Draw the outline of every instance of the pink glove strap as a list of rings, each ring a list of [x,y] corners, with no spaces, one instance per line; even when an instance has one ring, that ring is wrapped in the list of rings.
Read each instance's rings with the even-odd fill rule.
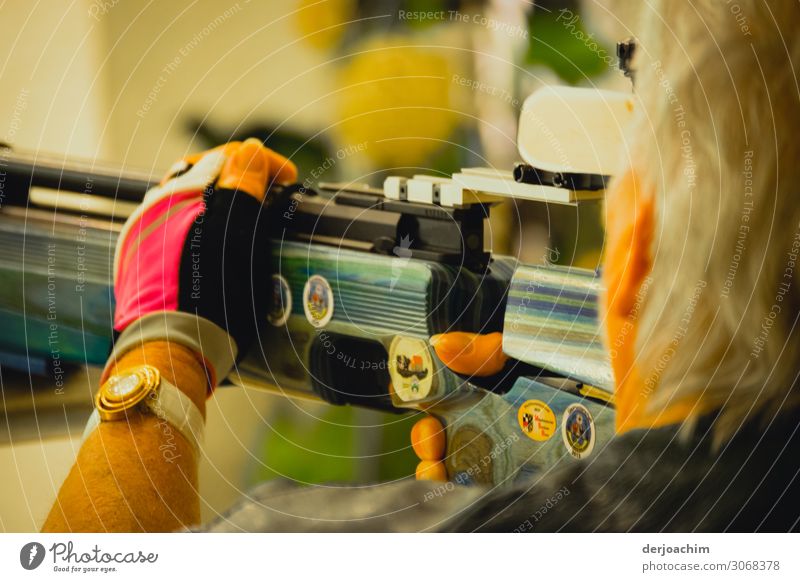
[[[202,221],[204,206],[201,192],[183,192],[163,198],[145,210],[128,231],[120,249],[119,268],[115,285],[116,306],[114,328],[120,332],[132,322],[149,313],[176,310],[178,306],[179,267],[184,246],[191,227],[196,220]]]
[[[178,306],[179,269],[183,248],[193,222],[202,220],[204,189],[216,179],[226,159],[223,151],[219,149],[206,154],[186,172],[148,191],[142,204],[124,225],[118,242],[114,260],[114,282],[116,302],[114,327],[118,331],[124,330],[130,323],[151,312],[176,310]],[[174,172],[185,169],[185,161],[173,167]]]

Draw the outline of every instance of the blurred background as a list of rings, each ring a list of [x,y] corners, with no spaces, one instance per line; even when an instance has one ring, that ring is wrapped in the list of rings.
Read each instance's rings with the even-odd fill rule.
[[[522,102],[538,86],[555,83],[629,90],[629,82],[616,71],[615,42],[629,36],[616,13],[600,2],[491,0],[289,0],[281,2],[207,0],[160,2],[140,0],[62,0],[4,3],[0,11],[4,32],[0,39],[0,141],[18,148],[112,162],[158,174],[183,155],[234,139],[256,136],[297,163],[301,179],[381,184],[385,174],[448,174],[473,165],[510,169],[516,160],[516,124]],[[223,511],[247,488],[267,478],[284,477],[307,483],[326,482],[360,483],[412,476],[416,462],[407,438],[415,418],[288,401],[255,390],[221,389],[211,401],[201,481],[204,517]],[[64,395],[37,399],[38,379],[1,369],[3,423],[0,447],[0,531],[29,531],[39,528],[76,454],[81,432],[67,428],[66,416],[88,414],[98,372],[90,370],[71,378]],[[488,239],[493,252],[514,255],[529,263],[553,262],[596,269],[602,252],[602,206],[598,203],[579,206],[506,203],[494,210]]]

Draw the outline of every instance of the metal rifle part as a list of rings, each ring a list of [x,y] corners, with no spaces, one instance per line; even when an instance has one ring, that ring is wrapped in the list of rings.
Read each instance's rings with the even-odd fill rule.
[[[611,177],[607,175],[566,172],[553,172],[540,169],[525,163],[518,163],[514,165],[513,174],[514,180],[519,183],[534,184],[579,191],[592,191],[605,190]]]
[[[27,199],[27,192],[33,187],[101,196],[131,202],[140,202],[147,191],[159,182],[143,171],[134,171],[96,162],[59,158],[53,155],[16,151],[6,145],[0,144],[0,169],[6,179],[5,188],[17,192],[17,198],[8,202],[19,204],[24,204]],[[25,197],[19,198],[23,192]]]
[[[388,199],[383,196],[382,191],[366,187],[327,183],[320,183],[320,194],[297,185],[288,187],[276,200],[276,208],[272,215],[279,232],[283,232],[285,239],[325,244],[335,240],[336,246],[391,256],[399,246],[410,253],[409,258],[434,261],[444,264],[464,267],[473,271],[483,271],[490,262],[490,254],[484,250],[483,222],[489,215],[489,204],[475,204],[461,208],[448,208],[435,205]]]

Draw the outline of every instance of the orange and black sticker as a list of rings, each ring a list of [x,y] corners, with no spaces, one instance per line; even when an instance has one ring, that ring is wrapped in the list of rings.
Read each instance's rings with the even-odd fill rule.
[[[427,343],[424,339],[397,335],[393,340],[389,350],[389,366],[390,376],[394,392],[402,402],[410,402],[422,400],[428,397],[433,387],[434,378],[433,363]]]

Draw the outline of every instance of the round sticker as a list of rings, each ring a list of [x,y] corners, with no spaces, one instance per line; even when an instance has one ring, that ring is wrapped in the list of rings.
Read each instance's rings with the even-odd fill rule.
[[[334,310],[334,303],[333,292],[330,285],[326,279],[319,275],[313,275],[306,282],[303,293],[303,305],[305,314],[308,321],[315,327],[323,327],[331,320]]]
[[[393,391],[404,402],[416,401],[426,398],[431,391],[433,380],[433,365],[427,342],[421,339],[396,335],[389,349],[389,365]]]
[[[591,414],[587,408],[581,404],[576,404],[569,405],[564,413],[562,421],[562,437],[567,450],[570,455],[577,459],[583,458],[591,453],[594,447],[595,439],[595,426]]]
[[[292,309],[292,300],[291,291],[288,283],[284,277],[275,273],[272,277],[272,287],[271,308],[267,316],[270,324],[277,327],[283,326],[287,322]]]
[[[551,438],[556,429],[556,418],[551,408],[546,404],[539,400],[528,400],[522,404],[518,411],[518,422],[524,434],[535,441],[544,442]]]

